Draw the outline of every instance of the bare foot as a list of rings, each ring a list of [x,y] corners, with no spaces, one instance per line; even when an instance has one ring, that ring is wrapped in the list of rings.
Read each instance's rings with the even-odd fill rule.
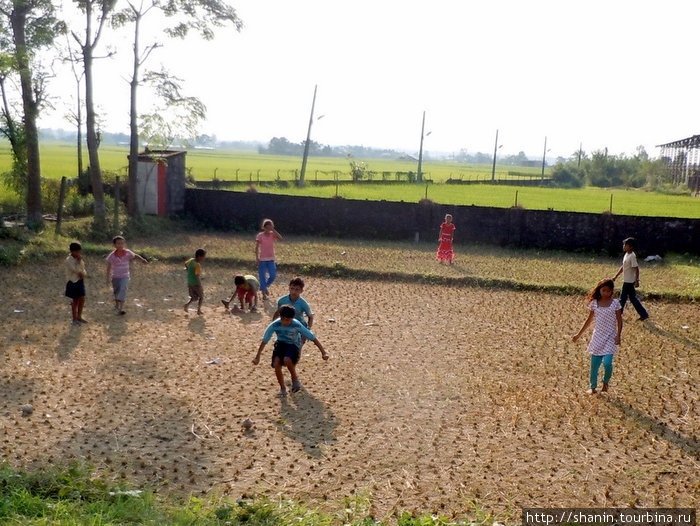
[[[597,392],[595,388],[591,388],[586,391],[586,393],[590,395],[598,393]]]
[[[601,391],[603,392],[607,392],[608,390],[608,383],[603,383],[603,385]]]
[[[204,313],[200,310],[197,310],[197,315],[201,315]]]

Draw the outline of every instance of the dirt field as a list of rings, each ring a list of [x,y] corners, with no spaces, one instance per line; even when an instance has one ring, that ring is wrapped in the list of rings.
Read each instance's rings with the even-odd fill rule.
[[[101,261],[88,257],[87,326],[71,327],[60,261],[0,270],[1,355],[0,418],[2,457],[18,468],[77,459],[93,464],[99,472],[162,492],[194,493],[218,491],[226,494],[290,498],[321,506],[355,495],[370,495],[376,519],[398,510],[459,516],[477,504],[501,518],[517,520],[522,506],[698,506],[700,459],[700,316],[697,305],[646,303],[652,319],[640,324],[629,310],[609,394],[586,396],[588,361],[584,344],[569,341],[588,315],[581,298],[498,291],[308,278],[305,295],[316,313],[315,331],[332,356],[326,363],[312,344],[306,344],[299,370],[304,390],[280,400],[269,360],[270,346],[258,367],[250,363],[274,306],[269,302],[261,314],[226,314],[218,299],[227,295],[234,270],[205,264],[205,315],[184,312],[185,273],[176,264],[135,265],[125,317],[113,313]],[[272,290],[275,297],[285,292],[289,275],[281,275]],[[256,422],[248,433],[240,425],[247,416]],[[24,404],[33,404],[33,414],[24,418],[20,410]]]

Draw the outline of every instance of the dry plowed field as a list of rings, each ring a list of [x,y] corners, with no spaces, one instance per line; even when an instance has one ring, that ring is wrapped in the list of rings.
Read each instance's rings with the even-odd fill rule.
[[[582,298],[495,290],[308,278],[305,294],[316,315],[314,330],[332,357],[325,363],[314,345],[306,344],[298,369],[304,389],[279,400],[268,348],[259,366],[250,363],[275,306],[268,301],[263,312],[227,314],[218,300],[228,294],[235,270],[206,263],[204,316],[184,312],[185,274],[177,264],[134,265],[125,317],[113,313],[100,259],[88,256],[87,326],[71,328],[69,303],[63,296],[61,260],[0,270],[1,351],[0,416],[1,455],[14,466],[28,468],[77,459],[89,463],[100,473],[163,493],[197,494],[204,492],[289,498],[319,506],[353,495],[370,495],[377,519],[398,510],[459,516],[475,503],[503,518],[516,517],[522,506],[697,506],[700,478],[700,316],[697,305],[646,302],[652,318],[641,324],[629,309],[609,393],[586,396],[588,365],[585,342],[570,342],[587,315]],[[286,292],[287,275],[280,275],[272,290],[275,297]],[[248,432],[240,424],[249,417],[255,424]],[[34,406],[31,416],[20,413],[25,403]]]

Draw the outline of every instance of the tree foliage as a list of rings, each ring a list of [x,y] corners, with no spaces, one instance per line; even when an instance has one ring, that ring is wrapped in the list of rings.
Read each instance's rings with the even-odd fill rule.
[[[651,160],[644,148],[639,146],[634,156],[618,155],[609,155],[607,151],[594,151],[590,156],[583,154],[580,167],[578,165],[578,151],[567,160],[558,162],[552,170],[552,178],[555,184],[564,187],[577,187],[585,184],[598,187],[618,187],[622,186],[638,188],[645,186],[655,187],[666,182],[668,178],[668,171],[666,163],[661,160]]]
[[[149,72],[144,77],[144,82],[152,86],[158,94],[162,104],[141,117],[141,137],[148,142],[151,148],[164,149],[171,147],[174,142],[187,142],[198,135],[197,129],[199,125],[206,117],[206,107],[198,98],[182,94],[181,79],[175,77],[165,70],[158,72]]]
[[[48,74],[38,59],[39,52],[52,44],[57,36],[65,31],[65,25],[55,17],[55,7],[50,0],[0,0],[0,42],[2,51],[1,80],[0,87],[3,99],[2,118],[3,132],[8,138],[12,147],[13,165],[9,180],[17,191],[26,181],[27,223],[38,228],[42,223],[41,175],[37,118],[45,100],[45,84]],[[13,74],[19,78],[21,101],[21,127],[18,118],[14,116],[8,101],[6,80]]]

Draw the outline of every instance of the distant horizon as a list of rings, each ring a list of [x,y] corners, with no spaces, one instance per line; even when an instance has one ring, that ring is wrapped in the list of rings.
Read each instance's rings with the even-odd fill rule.
[[[323,146],[329,146],[333,148],[340,148],[344,147],[353,148],[365,147],[369,149],[412,156],[418,156],[418,150],[412,150],[362,144],[330,144],[313,141]],[[268,146],[271,140],[276,137],[289,139],[291,143],[301,144],[301,141],[294,141],[281,135],[275,135],[268,140],[252,139],[242,139],[220,138],[217,134],[216,139],[216,144],[229,143],[239,143],[256,147],[252,149],[243,149],[243,151],[255,151],[262,146]],[[424,148],[422,154],[430,160],[450,160],[445,157],[453,156],[463,153],[470,155],[484,154],[492,156],[494,151],[469,151],[465,150],[453,151],[443,151]],[[497,160],[505,157],[516,156],[522,151],[531,162],[543,159],[541,155],[530,155],[522,150],[515,152],[499,149]],[[55,133],[71,134],[77,138],[77,131],[68,128],[54,127],[39,127],[40,134]],[[128,132],[106,130],[101,133],[129,138]],[[571,157],[546,155],[547,165],[553,164],[561,158],[567,159]],[[45,138],[41,140],[59,142],[66,142],[65,138]],[[650,158],[660,158],[660,152],[652,152],[646,151]],[[624,155],[628,157],[634,156],[630,153],[616,153],[610,151],[610,155]],[[108,143],[119,146],[128,146],[128,141],[117,143]],[[589,155],[600,150],[588,151],[583,150],[584,154]],[[207,148],[193,146],[190,148],[203,150]],[[148,144],[140,139],[138,144]],[[684,139],[684,138],[667,141],[669,142]],[[656,145],[654,150],[660,150]],[[431,156],[440,158],[430,159]]]

